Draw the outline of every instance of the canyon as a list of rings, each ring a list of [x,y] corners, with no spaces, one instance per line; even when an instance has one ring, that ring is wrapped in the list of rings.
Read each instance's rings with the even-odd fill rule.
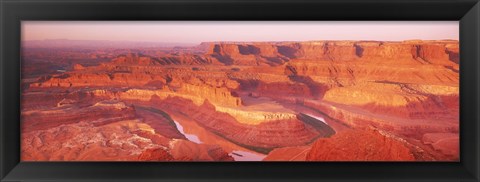
[[[93,51],[58,48],[26,48],[24,52],[25,63],[22,68],[21,151],[22,161],[385,161],[459,161],[459,42],[454,40],[409,40],[404,41],[328,41],[282,42],[205,42],[196,46],[153,49],[110,48]],[[54,49],[48,57],[42,53],[42,49]],[[89,58],[68,59],[72,55]]]

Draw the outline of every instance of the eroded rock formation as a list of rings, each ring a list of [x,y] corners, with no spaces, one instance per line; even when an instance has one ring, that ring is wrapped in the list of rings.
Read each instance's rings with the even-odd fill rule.
[[[383,135],[377,131],[371,130],[364,131],[359,130],[355,131],[347,131],[339,133],[338,134],[327,139],[318,139],[312,146],[306,157],[306,160],[311,161],[411,161],[415,160],[414,156],[409,149],[401,142],[389,137]]]
[[[427,41],[413,40],[397,42],[363,41],[257,42],[208,42],[184,52],[175,49],[158,52],[144,51],[123,54],[97,64],[73,64],[66,70],[42,72],[26,66],[28,79],[24,79],[22,98],[22,160],[83,160],[210,161],[229,161],[236,157],[246,157],[233,151],[250,152],[255,155],[268,154],[264,160],[391,160],[454,161],[459,159],[459,50],[458,41]]]

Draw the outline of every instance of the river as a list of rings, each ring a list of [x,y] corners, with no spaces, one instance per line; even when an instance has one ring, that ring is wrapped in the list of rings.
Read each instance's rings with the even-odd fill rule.
[[[198,144],[201,144],[202,143],[197,135],[193,134],[189,134],[185,133],[185,132],[182,125],[176,121],[174,121],[175,124],[180,133],[182,133],[188,140]]]
[[[234,150],[228,154],[233,157],[235,161],[262,161],[266,156],[267,155],[255,153],[247,151],[239,150]],[[174,120],[174,122],[179,132],[183,134],[188,140],[198,144],[202,144],[203,143],[197,135],[193,133],[186,133],[183,126],[178,122]]]
[[[323,122],[324,123],[328,125],[328,124],[323,117],[311,115],[312,114],[304,114],[307,115],[318,120]]]

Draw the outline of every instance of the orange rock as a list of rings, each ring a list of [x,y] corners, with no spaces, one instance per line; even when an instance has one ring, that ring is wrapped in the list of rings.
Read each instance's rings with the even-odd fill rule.
[[[243,124],[239,122],[233,117],[226,113],[216,112],[215,108],[211,103],[206,102],[200,106],[197,106],[190,101],[179,98],[168,98],[163,100],[152,100],[151,102],[156,103],[155,106],[172,113],[184,115],[190,118],[208,130],[239,145],[261,153],[266,153],[275,148],[280,147],[304,145],[309,143],[314,139],[318,137],[323,137],[324,133],[321,128],[316,128],[310,125],[306,124],[298,118],[278,120],[253,125]],[[326,133],[328,136],[330,133]]]
[[[316,141],[307,155],[306,159],[310,161],[411,161],[415,160],[414,156],[406,146],[401,142],[393,138],[385,136],[374,130],[364,131],[351,130],[342,132],[335,135],[330,138],[324,138]]]
[[[207,51],[207,55],[220,55],[221,57],[230,59],[229,64],[240,65],[277,65],[292,59],[310,59],[340,61],[351,61],[355,60],[368,61],[386,61],[385,59],[408,61],[412,63],[418,58],[428,62],[432,61],[436,62],[444,60],[455,60],[448,57],[459,52],[453,48],[450,48],[451,52],[446,52],[446,48],[458,42],[452,41],[435,41],[437,42],[421,41],[389,42],[369,41],[311,41],[309,42],[254,42],[250,43],[240,42],[214,42],[209,45]]]
[[[233,157],[229,156],[225,151],[218,146],[202,144],[197,144],[189,141],[183,140],[174,140],[171,145],[172,145],[170,152],[173,157],[177,160],[186,161],[233,161]]]
[[[138,160],[141,161],[173,161],[174,159],[167,151],[161,148],[158,148],[154,149],[148,149],[140,154],[138,157]]]
[[[264,161],[305,161],[306,157],[309,152],[311,147],[309,146],[303,146],[301,147],[290,147],[278,148],[271,151],[263,160]]]
[[[73,70],[83,70],[86,68],[80,64],[76,64],[73,66]]]
[[[93,59],[112,59],[108,62],[99,61],[97,66],[82,62],[68,63],[66,67],[74,70],[65,72],[61,69],[43,71],[33,67],[49,69],[53,65],[27,64],[25,69],[31,77],[22,81],[22,130],[26,140],[22,154],[26,159],[41,160],[138,160],[139,153],[146,152],[145,157],[158,155],[162,157],[167,152],[176,160],[230,160],[230,156],[221,148],[180,141],[176,149],[169,146],[174,143],[172,138],[186,139],[167,117],[137,109],[129,104],[138,103],[164,111],[169,114],[180,115],[229,143],[245,149],[270,154],[266,159],[302,160],[307,157],[305,149],[319,137],[327,137],[336,132],[330,131],[328,135],[320,128],[298,116],[305,111],[312,113],[322,113],[332,125],[354,130],[346,133],[339,133],[328,139],[319,139],[309,156],[319,160],[396,160],[411,159],[396,140],[365,129],[372,127],[390,133],[409,142],[409,146],[416,158],[424,152],[426,157],[416,159],[458,159],[459,101],[459,41],[430,41],[413,40],[400,42],[378,41],[318,41],[296,42],[218,42],[204,43],[185,52],[182,47],[169,50],[142,50],[137,53],[127,53],[123,49],[102,58],[98,53],[78,54]],[[134,127],[115,124],[127,120],[137,120],[149,126]],[[75,54],[68,53],[58,58],[47,58],[63,63]],[[75,138],[71,146],[61,146],[76,134],[85,138]],[[92,130],[84,128],[79,132],[77,124],[91,124]],[[332,153],[323,150],[318,143],[330,147]],[[370,144],[380,153],[366,151]],[[182,150],[198,151],[198,154],[185,154]],[[379,147],[391,144],[393,151]],[[101,132],[104,138],[97,136],[95,132]],[[124,138],[115,138],[116,132]],[[153,151],[160,147],[166,151]],[[120,126],[132,129],[123,131]],[[344,151],[337,148],[347,146]],[[53,154],[36,151],[44,150]],[[362,136],[361,140],[352,136]]]

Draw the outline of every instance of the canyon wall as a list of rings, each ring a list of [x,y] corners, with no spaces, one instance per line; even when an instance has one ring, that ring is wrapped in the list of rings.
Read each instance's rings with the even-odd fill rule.
[[[322,41],[300,42],[253,42],[249,43],[239,42],[217,42],[209,43],[207,54],[221,57],[226,60],[233,60],[226,64],[241,65],[278,65],[292,59],[299,59],[329,61],[353,61],[374,62],[378,61],[394,63],[398,65],[420,63],[425,64],[432,63],[449,65],[448,61],[458,62],[458,58],[454,58],[458,55],[458,41],[415,41],[393,42],[367,41]]]

